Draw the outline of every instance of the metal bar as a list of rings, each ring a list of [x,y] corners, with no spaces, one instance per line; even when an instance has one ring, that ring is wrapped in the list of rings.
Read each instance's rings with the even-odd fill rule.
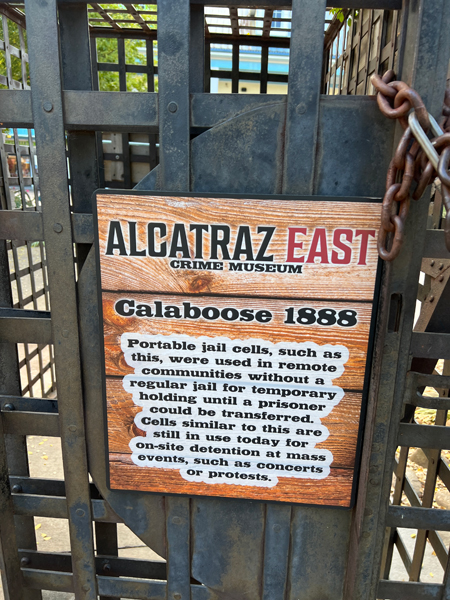
[[[84,421],[77,316],[77,300],[74,276],[73,245],[70,216],[61,84],[59,41],[56,0],[26,0],[26,6],[33,112],[39,163],[44,231],[51,299],[61,434],[67,498],[69,513],[69,527],[74,578],[73,587],[76,597],[82,600],[93,600],[97,597],[87,462],[84,432]]]
[[[189,599],[190,593],[190,510],[188,498],[171,496],[166,498],[166,524],[167,546],[167,598]]]
[[[16,240],[43,241],[43,232],[42,215],[40,212],[22,211],[12,211],[0,211],[0,239]]]
[[[323,26],[326,4],[325,0],[294,0],[292,10],[292,31],[290,60],[289,88],[287,105],[285,146],[282,193],[299,194],[312,194],[314,182],[315,149],[317,141],[317,135],[321,70],[323,47]]]
[[[160,176],[161,188],[171,191],[185,191],[189,189],[190,139],[189,116],[189,44],[190,22],[190,5],[188,0],[161,0],[158,6],[158,24],[159,30],[162,34],[158,42],[159,96]]]
[[[68,518],[67,502],[65,497],[45,496],[39,496],[24,494],[13,494],[14,511],[17,514],[29,516],[36,516],[52,518]]]
[[[2,409],[2,414],[5,433],[17,435],[32,435],[57,437],[60,435],[59,422],[59,414],[26,412],[16,410],[10,411]]]
[[[205,70],[203,67],[205,59],[205,24],[204,7],[201,5],[191,5],[190,36],[190,93],[203,93],[205,88]]]
[[[263,576],[262,599],[269,600],[285,598],[286,591],[289,560],[290,527],[291,515],[291,507],[269,504],[267,506],[265,528],[265,548],[264,557]]]
[[[58,413],[57,400],[51,399],[32,397],[26,397],[10,395],[4,395],[0,394],[0,406],[1,410],[4,410],[5,405],[8,404],[12,407],[12,410],[51,413]]]
[[[445,333],[415,332],[412,334],[411,345],[411,354],[417,358],[427,358],[450,359],[450,333]]]
[[[402,582],[381,580],[378,586],[377,595],[377,599],[402,600],[429,600],[439,598],[443,585],[428,584],[412,582]]]
[[[405,423],[400,423],[398,433],[397,444],[403,446],[417,447],[435,449],[450,449],[450,428],[443,426],[437,426],[421,425]]]
[[[442,531],[450,531],[450,516],[447,510],[438,510],[431,508],[421,508],[397,506],[389,506],[387,513],[386,524],[391,527],[395,527],[421,529],[426,530],[430,529]]]
[[[52,324],[50,318],[50,314],[46,311],[36,311],[17,309],[0,309],[0,321],[1,325],[0,332],[0,342],[48,344],[52,342]]]

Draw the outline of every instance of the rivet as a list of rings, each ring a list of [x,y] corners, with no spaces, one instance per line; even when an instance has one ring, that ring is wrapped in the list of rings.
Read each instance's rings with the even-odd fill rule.
[[[435,262],[435,260],[431,260],[431,261],[430,265],[433,266],[434,266]]]
[[[444,265],[442,264],[444,263],[440,263],[439,266],[439,270],[442,270]]]
[[[21,493],[22,491],[22,486],[18,484],[16,484],[12,486],[12,492],[15,493]]]
[[[373,515],[373,510],[369,508],[366,508],[364,512],[365,517],[366,516],[370,516]]]
[[[371,467],[370,465],[369,472],[374,473],[378,471],[378,466],[374,465],[372,465]]]
[[[444,276],[442,275],[439,277],[439,281],[442,282],[444,280]]]
[[[76,432],[77,430],[77,429],[76,425],[69,425],[68,428],[68,430],[72,432]]]
[[[43,107],[44,111],[49,113],[50,112],[53,110],[53,104],[51,102],[47,101],[43,103]]]
[[[303,114],[306,112],[307,108],[306,104],[302,103],[300,103],[296,108],[296,112],[299,114]]]
[[[103,571],[105,571],[109,572],[111,569],[111,565],[109,563],[105,563],[103,566]]]
[[[66,338],[69,336],[69,331],[67,329],[63,329],[62,332],[61,331],[63,337]]]
[[[180,517],[176,516],[175,515],[172,519],[172,523],[175,524],[181,524],[182,521]]]
[[[173,592],[173,596],[174,600],[181,600],[182,596],[180,593],[175,592],[174,594]]]
[[[22,557],[20,561],[20,563],[21,567],[25,567],[29,565],[30,563],[30,559],[27,557]]]
[[[85,515],[85,511],[82,509],[78,509],[77,508],[76,513],[79,517],[83,517]]]
[[[83,590],[87,592],[91,590],[89,589],[91,589],[89,584],[84,584],[82,587]]]
[[[366,531],[367,532],[363,532],[362,535],[362,537],[367,539],[368,538],[370,537],[370,533]]]
[[[434,300],[434,295],[431,295],[429,298],[429,302],[432,303]]]
[[[176,113],[178,109],[178,105],[177,103],[172,101],[172,102],[169,103],[167,107],[168,111],[172,113]]]
[[[120,155],[116,154],[118,155],[115,155],[115,159],[118,160],[120,159]]]
[[[53,230],[57,233],[61,233],[63,229],[63,226],[59,223],[55,223],[53,226]]]
[[[375,479],[371,479],[370,482],[370,484],[375,486],[378,485],[379,481],[378,483],[378,480]]]
[[[15,409],[14,405],[12,403],[8,403],[4,405],[3,408],[4,411],[14,411]]]
[[[277,533],[280,532],[281,528],[280,525],[274,525],[273,527],[273,531]]]

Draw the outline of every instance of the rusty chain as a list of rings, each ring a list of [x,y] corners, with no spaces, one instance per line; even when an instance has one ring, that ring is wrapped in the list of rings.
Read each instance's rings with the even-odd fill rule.
[[[382,203],[381,225],[378,237],[378,251],[381,258],[387,261],[392,261],[399,255],[404,238],[405,223],[409,210],[411,196],[415,201],[422,196],[426,188],[436,176],[440,179],[443,201],[446,211],[444,230],[447,249],[450,250],[450,88],[446,91],[440,127],[429,114],[419,94],[404,82],[394,80],[394,71],[389,71],[382,77],[374,74],[371,80],[377,92],[377,103],[382,113],[389,118],[398,119],[405,130],[389,167],[386,182],[386,192]],[[386,246],[388,234],[392,234],[392,243],[389,251]],[[428,136],[430,130],[434,136],[431,140]]]

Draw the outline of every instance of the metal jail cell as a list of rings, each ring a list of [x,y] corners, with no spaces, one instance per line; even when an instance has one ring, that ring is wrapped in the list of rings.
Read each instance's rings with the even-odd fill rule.
[[[333,196],[383,196],[385,175],[398,133],[395,123],[384,119],[370,94],[369,74],[391,67],[419,92],[434,117],[441,113],[450,54],[450,2],[443,0],[347,0],[342,21],[326,14],[326,8],[341,8],[341,0],[318,0],[215,2],[211,5],[229,10],[211,22],[210,3],[200,0],[160,0],[157,5],[105,5],[78,0],[29,0],[25,3],[0,1],[4,35],[0,47],[7,71],[0,78],[1,127],[13,129],[14,149],[1,138],[0,289],[0,457],[2,484],[0,491],[0,536],[5,594],[11,600],[42,598],[41,590],[74,592],[76,599],[112,598],[169,599],[330,600],[450,598],[448,551],[438,532],[450,530],[448,512],[432,509],[436,478],[450,488],[449,467],[439,451],[450,447],[446,418],[450,407],[448,362],[437,372],[437,360],[450,361],[448,302],[450,263],[443,241],[440,190],[412,205],[403,251],[393,264],[385,264],[357,503],[352,511],[212,498],[192,498],[112,491],[106,485],[103,418],[91,196],[100,185],[147,190]],[[29,477],[26,435],[61,436],[65,481]],[[51,399],[55,381],[36,392],[30,368],[20,381],[21,344],[54,349],[57,395]],[[36,551],[34,516],[68,519],[72,555]],[[124,523],[165,561],[145,561],[118,557],[117,523]],[[429,463],[422,500],[412,488],[406,472],[409,447],[423,447]],[[420,567],[427,538],[445,571],[441,584],[420,583]],[[260,48],[261,61],[258,73],[240,72],[239,46]],[[289,75],[272,74],[268,67],[270,48],[289,48]],[[211,67],[211,51],[217,43],[231,48],[231,69],[219,72]],[[130,65],[125,58],[127,39],[145,40],[146,64]],[[117,40],[118,63],[99,62],[96,41],[103,37]],[[389,581],[394,546],[398,549],[411,581]],[[127,92],[127,73],[146,73],[147,91]],[[211,76],[229,78],[233,94],[209,94]],[[419,425],[413,420],[417,406],[436,410],[436,425]],[[398,530],[409,526],[420,530],[412,558]],[[118,91],[101,91],[100,72],[118,73]],[[16,155],[18,202],[11,200],[12,173],[7,154]],[[259,82],[261,95],[236,93],[245,79]],[[30,298],[20,292],[20,279],[28,268],[32,282]],[[288,83],[288,95],[266,94],[269,83]],[[8,20],[19,24],[19,48],[10,44]],[[17,263],[17,247],[27,248],[28,267]],[[11,56],[20,61],[21,82],[13,78]],[[19,129],[27,129],[28,150],[21,150]],[[43,294],[36,288],[33,273],[42,270]],[[416,297],[421,303],[421,313],[413,331]],[[30,177],[23,173],[22,158],[29,156]],[[393,469],[396,475],[391,505],[389,501]],[[404,493],[410,506],[400,505]],[[419,287],[419,271],[426,275]],[[272,35],[278,29],[290,35]]]

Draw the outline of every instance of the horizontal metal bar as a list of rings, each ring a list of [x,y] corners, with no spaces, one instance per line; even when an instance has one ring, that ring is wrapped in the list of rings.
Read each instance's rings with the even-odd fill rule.
[[[22,572],[24,583],[27,588],[36,589],[65,592],[73,592],[73,577],[72,573],[63,573],[55,571],[39,570],[26,568],[21,568]]]
[[[94,240],[93,218],[92,214],[72,213],[72,228],[74,240],[76,243],[87,244],[92,244]]]
[[[131,578],[120,578],[97,576],[98,592],[100,596],[107,596],[121,598],[131,598],[137,600],[165,600],[167,583],[163,582],[142,580]],[[34,589],[43,589],[53,591],[62,591],[69,592],[73,591],[73,577],[72,573],[22,568],[22,573],[26,587]],[[191,585],[191,600],[209,600],[211,593],[205,586],[195,585]]]
[[[433,387],[437,389],[450,389],[450,376],[445,376],[434,374],[427,374],[410,371],[407,376],[408,386],[413,392],[418,388],[425,387]]]
[[[0,395],[0,409],[3,410],[6,404],[11,405],[12,410],[23,411],[29,411],[43,413],[58,413],[58,405],[56,399],[50,399],[31,397],[27,397],[4,395]]]
[[[438,397],[424,396],[417,392],[416,394],[406,398],[406,403],[415,406],[429,409],[446,410],[450,410],[450,398],[446,397]]]
[[[382,9],[393,10],[400,10],[402,6],[401,0],[327,0],[327,7],[350,8]],[[292,0],[234,0],[233,6],[241,7],[272,8],[290,8],[292,5]],[[58,0],[58,4],[88,4],[91,0]],[[229,6],[229,0],[214,0],[213,6]],[[207,5],[211,4],[211,0],[191,0],[191,4]],[[13,0],[0,0],[0,4],[8,4]]]
[[[163,561],[152,561],[136,559],[113,557],[115,556],[98,555],[95,560],[96,564],[97,574],[105,575],[104,565],[108,565],[108,576],[113,577],[133,577],[143,579],[149,579],[166,580],[166,563]],[[19,550],[19,556],[28,560],[27,567],[32,569],[47,570],[70,573],[72,572],[72,563],[70,554],[25,550]]]
[[[421,508],[397,506],[389,506],[387,514],[386,525],[390,527],[413,528],[427,530],[450,531],[450,515],[448,511],[438,510],[431,508]]]
[[[42,241],[44,238],[42,218],[42,213],[35,211],[3,210],[0,213],[0,239],[7,240],[15,240]]]
[[[13,493],[12,495],[15,514],[27,516],[35,516],[53,518],[68,518],[67,505],[66,497],[48,496],[42,496],[20,493]]]
[[[270,105],[286,104],[286,97],[282,96],[267,94],[243,94],[238,96],[239,100],[236,103],[236,95],[224,94],[208,94],[201,93],[191,95],[191,123],[192,127],[208,128],[223,122],[240,114]]]
[[[1,90],[1,114],[0,116],[2,120],[1,125],[4,127],[12,126],[20,128],[33,128],[33,121],[31,103],[31,90]]]
[[[45,479],[28,477],[10,476],[10,484],[12,488],[15,484],[21,487],[23,493],[31,495],[44,495],[64,497],[65,495],[65,484],[63,480],[51,479]]]
[[[400,423],[397,444],[401,446],[410,447],[415,447],[435,449],[450,449],[450,427],[431,425],[421,425],[405,423]]]
[[[445,235],[443,230],[432,230],[428,229],[425,233],[424,258],[441,258],[448,257],[449,253],[446,247],[445,242]]]
[[[443,589],[443,585],[428,584],[413,582],[405,582],[382,580],[379,583],[376,597],[379,599],[400,600],[434,600],[441,598],[441,594]]]
[[[444,333],[413,332],[411,342],[410,353],[417,358],[425,358],[450,359],[450,333]]]
[[[17,435],[31,435],[55,437],[60,436],[59,419],[59,415],[51,413],[33,412],[24,412],[15,410],[11,411],[6,411],[2,410],[2,420],[5,433]]]
[[[156,129],[158,125],[158,97],[157,93],[139,92],[104,92],[82,91],[63,91],[65,122],[67,128],[86,130],[90,129],[117,130],[118,125],[129,132],[140,131],[153,127]]]
[[[52,344],[52,331],[49,311],[37,311],[18,309],[0,308],[0,342],[21,343]]]

